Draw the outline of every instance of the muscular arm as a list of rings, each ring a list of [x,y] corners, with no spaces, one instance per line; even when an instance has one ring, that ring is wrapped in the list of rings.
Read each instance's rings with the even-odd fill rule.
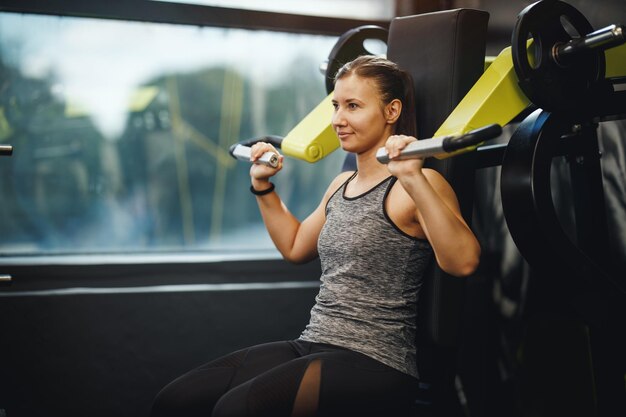
[[[281,200],[276,192],[261,196],[257,196],[257,202],[265,225],[274,244],[285,260],[295,263],[305,263],[317,257],[317,239],[324,222],[324,216],[323,209],[320,204],[313,213],[301,222],[291,213]]]
[[[276,192],[271,193],[256,197],[259,208],[265,225],[273,242],[285,260],[295,263],[305,263],[317,257],[317,241],[325,220],[325,209],[326,203],[332,194],[339,186],[343,178],[350,174],[343,173],[331,183],[319,205],[302,223],[289,211]],[[254,189],[263,190],[270,188],[269,178],[278,172],[282,167],[282,155],[277,169],[255,164],[251,168],[251,182]],[[251,153],[253,158],[258,157],[268,150],[276,150],[267,146],[257,144],[252,149]]]
[[[415,159],[402,161],[393,161],[388,164],[389,171],[396,176],[413,203],[414,219],[420,225],[433,248],[437,262],[444,271],[454,276],[466,276],[474,272],[479,263],[480,251],[479,243],[469,227],[461,216],[458,202],[454,191],[445,179],[436,171],[423,168],[423,160]],[[415,139],[402,136],[392,136],[387,146],[389,155],[393,157],[398,155],[399,150]]]
[[[476,238],[462,217],[455,193],[447,182],[438,172],[424,168],[421,175],[399,178],[400,183],[415,203],[415,219],[422,227],[433,248],[439,266],[449,274],[457,276],[465,276],[473,273],[478,265],[480,253],[480,247]]]

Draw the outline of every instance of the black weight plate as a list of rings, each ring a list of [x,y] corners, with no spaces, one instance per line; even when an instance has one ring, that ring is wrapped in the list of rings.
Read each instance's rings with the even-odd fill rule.
[[[350,30],[341,35],[331,51],[328,58],[327,68],[325,74],[325,83],[328,94],[334,90],[334,78],[337,72],[345,63],[349,62],[361,55],[372,53],[364,47],[364,42],[371,39],[380,40],[387,44],[388,31],[381,27],[373,25],[365,25]]]
[[[604,77],[604,55],[601,51],[581,54],[572,58],[566,67],[559,65],[553,57],[553,47],[570,41],[575,36],[583,36],[592,32],[593,28],[586,18],[574,7],[561,1],[543,0],[530,5],[519,14],[512,37],[512,58],[521,89],[534,104],[547,111],[578,111],[586,106],[590,106],[591,91],[596,83]],[[528,38],[533,38],[533,47],[527,48]],[[578,34],[570,34],[573,28]],[[566,25],[571,26],[567,30]]]

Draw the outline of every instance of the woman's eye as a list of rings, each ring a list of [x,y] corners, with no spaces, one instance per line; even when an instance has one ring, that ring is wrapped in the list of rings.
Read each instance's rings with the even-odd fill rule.
[[[355,103],[349,103],[348,106],[349,109],[355,109],[359,106]]]

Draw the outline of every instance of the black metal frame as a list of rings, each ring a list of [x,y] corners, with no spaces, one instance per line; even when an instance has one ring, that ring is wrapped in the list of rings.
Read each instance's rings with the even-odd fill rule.
[[[367,25],[389,26],[389,21],[365,20],[313,16],[270,12],[158,1],[140,0],[107,0],[3,0],[0,4],[0,11],[7,12],[123,20],[189,25],[276,31],[329,35],[339,35],[355,27]]]

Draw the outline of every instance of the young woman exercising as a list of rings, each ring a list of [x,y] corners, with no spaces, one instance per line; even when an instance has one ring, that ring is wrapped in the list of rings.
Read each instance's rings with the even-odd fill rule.
[[[467,276],[477,268],[480,251],[479,244],[462,217],[454,191],[442,176],[435,171],[423,168],[423,159],[394,160],[405,146],[416,139],[413,87],[410,77],[393,63],[381,57],[362,56],[342,67],[336,75],[332,123],[344,150],[356,154],[358,171],[342,173],[333,180],[315,211],[301,223],[290,213],[274,190],[270,178],[282,169],[282,155],[277,169],[254,163],[250,169],[252,193],[256,194],[261,214],[273,242],[286,260],[299,264],[320,257],[322,267],[321,284],[309,323],[298,339],[259,345],[238,351],[193,370],[170,383],[158,394],[153,407],[152,417],[229,416],[261,416],[284,417],[323,416],[400,416],[409,409],[418,379],[415,348],[416,303],[425,270],[433,255],[442,270],[456,276]],[[268,151],[278,152],[268,143],[256,143],[251,151],[253,161]],[[388,165],[380,164],[375,157],[377,150],[384,146],[392,159]]]

